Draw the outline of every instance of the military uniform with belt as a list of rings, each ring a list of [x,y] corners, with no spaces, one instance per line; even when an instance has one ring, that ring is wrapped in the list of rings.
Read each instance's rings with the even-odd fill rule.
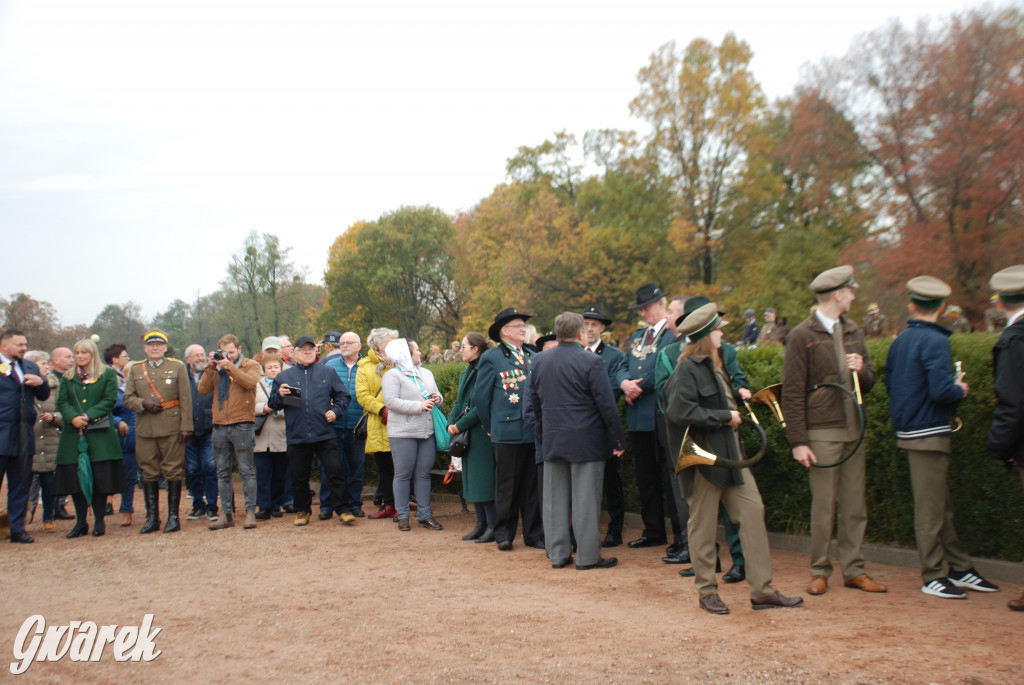
[[[143,336],[147,351],[147,360],[134,363],[125,369],[124,405],[136,412],[136,454],[138,463],[143,473],[143,486],[147,510],[146,523],[140,532],[149,533],[159,527],[158,512],[159,487],[158,480],[161,474],[167,482],[169,516],[165,532],[172,532],[178,529],[177,507],[180,502],[181,485],[185,469],[185,443],[191,438],[193,427],[191,392],[187,368],[184,363],[176,359],[165,357],[162,351],[157,358],[150,356],[151,349],[166,351],[167,335],[154,329]]]

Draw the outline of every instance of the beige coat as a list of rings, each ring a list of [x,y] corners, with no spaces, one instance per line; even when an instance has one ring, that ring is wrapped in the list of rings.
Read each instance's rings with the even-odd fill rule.
[[[259,434],[255,436],[254,453],[275,452],[285,452],[287,447],[286,440],[286,427],[284,410],[279,410],[268,415],[263,427]],[[256,416],[262,415],[267,404],[272,381],[265,377],[261,377],[256,391]]]
[[[37,417],[34,429],[35,435],[36,452],[33,458],[32,467],[32,473],[43,473],[55,471],[55,460],[61,432],[62,416],[57,410],[57,400],[60,382],[58,377],[50,372],[45,378],[51,390],[48,399],[41,402],[36,400]],[[41,415],[47,412],[54,414],[54,421],[50,423],[43,422]]]

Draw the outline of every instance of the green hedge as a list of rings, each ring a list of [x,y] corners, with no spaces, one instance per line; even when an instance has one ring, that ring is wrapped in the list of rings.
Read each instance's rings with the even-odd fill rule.
[[[952,359],[962,361],[971,392],[958,411],[965,427],[954,435],[949,475],[958,535],[972,555],[1020,561],[1024,556],[1024,539],[1020,534],[1024,520],[1024,492],[1019,479],[985,453],[985,436],[992,419],[994,400],[990,354],[997,334],[972,333],[952,335]],[[912,490],[905,453],[898,448],[888,413],[888,400],[883,380],[884,366],[890,340],[869,341],[869,349],[878,380],[871,392],[865,395],[868,423],[865,441],[868,462],[866,494],[869,517],[867,539],[872,542],[914,547]],[[784,432],[764,405],[754,404],[755,409],[769,437],[769,452],[754,470],[765,506],[769,530],[801,534],[809,531],[810,493],[805,469],[792,460]],[[784,347],[775,345],[739,351],[739,360],[755,391],[781,381]],[[446,412],[454,400],[462,364],[430,366],[445,400]],[[627,451],[619,464],[626,494],[627,511],[640,511],[631,451]]]

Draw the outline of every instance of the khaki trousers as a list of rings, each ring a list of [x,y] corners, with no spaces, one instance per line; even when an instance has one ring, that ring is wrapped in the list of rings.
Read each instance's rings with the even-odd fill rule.
[[[742,469],[743,484],[723,489],[708,482],[700,473],[696,472],[691,496],[687,498],[690,508],[688,528],[690,554],[694,566],[696,587],[701,597],[717,592],[717,578],[715,574],[715,541],[720,503],[724,506],[733,522],[739,525],[739,535],[745,559],[746,575],[752,599],[759,599],[776,591],[771,587],[772,575],[769,546],[764,519],[764,509],[760,494],[750,469]]]
[[[854,456],[840,466],[833,468],[809,468],[809,480],[812,496],[810,542],[810,574],[831,577],[833,568],[829,552],[834,523],[836,525],[838,542],[838,556],[844,580],[849,580],[865,572],[862,543],[867,523],[864,489],[866,461],[863,444]],[[835,463],[848,453],[856,442],[811,441],[808,446],[822,464]]]
[[[922,571],[923,584],[947,576],[945,562],[954,571],[964,571],[972,567],[973,563],[968,553],[959,540],[953,524],[953,511],[947,476],[948,468],[948,451],[940,451],[907,449],[914,501],[914,516],[916,540]],[[902,447],[906,441],[900,441]]]
[[[162,473],[165,480],[170,481],[179,481],[184,479],[185,463],[185,444],[178,441],[178,435],[153,438],[136,437],[136,453],[137,461],[143,473],[143,482],[156,482]]]

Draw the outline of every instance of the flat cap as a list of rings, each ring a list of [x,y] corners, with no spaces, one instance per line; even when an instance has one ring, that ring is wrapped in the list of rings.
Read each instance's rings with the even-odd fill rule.
[[[938,307],[952,292],[949,285],[937,278],[931,276],[923,275],[909,280],[906,285],[912,301],[918,304],[928,307]]]
[[[1016,303],[1024,301],[1024,265],[1015,265],[1006,268],[994,274],[989,281],[990,288],[1006,303]]]
[[[275,349],[279,350],[283,347],[280,338],[277,336],[269,336],[264,338],[262,342],[261,349],[263,351],[270,349]]]
[[[823,272],[816,277],[810,284],[810,289],[817,294],[823,294],[835,291],[845,287],[852,287],[856,289],[857,285],[853,278],[854,268],[849,265],[842,265]]]
[[[727,322],[721,319],[714,302],[709,302],[686,316],[677,330],[678,334],[688,337],[691,342],[699,340],[713,331],[726,326]]]

